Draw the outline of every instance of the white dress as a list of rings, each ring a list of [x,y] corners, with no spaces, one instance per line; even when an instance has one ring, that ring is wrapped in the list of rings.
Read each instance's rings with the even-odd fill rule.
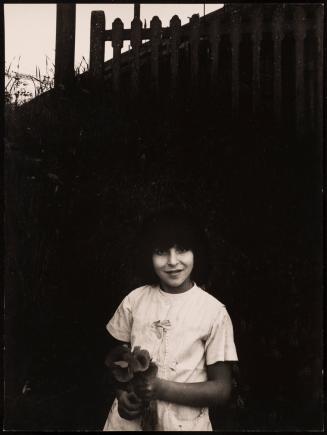
[[[180,294],[170,294],[162,291],[159,286],[143,286],[136,289],[126,296],[107,325],[107,329],[112,336],[119,340],[131,343],[132,348],[138,346],[149,351],[151,357],[158,366],[158,377],[177,382],[202,382],[207,380],[206,366],[219,361],[237,361],[237,355],[233,337],[233,329],[231,320],[224,305],[211,295],[204,291],[195,284],[190,290]],[[208,408],[199,408],[158,401],[158,431],[165,431],[179,430],[184,431],[212,431],[212,427],[209,419]],[[117,399],[115,399],[104,427],[103,431],[141,431],[140,418],[130,421],[120,417],[117,408]]]

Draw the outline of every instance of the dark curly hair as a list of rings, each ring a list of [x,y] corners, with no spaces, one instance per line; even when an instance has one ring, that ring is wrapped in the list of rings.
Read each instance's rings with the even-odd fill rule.
[[[147,284],[158,284],[158,278],[154,271],[152,261],[152,255],[155,250],[166,250],[173,246],[191,250],[194,256],[194,266],[190,277],[199,285],[205,286],[208,276],[209,271],[208,254],[208,242],[198,218],[186,210],[174,207],[170,207],[158,211],[146,217],[141,224],[138,236],[138,253],[137,257],[138,261],[138,268],[142,278]]]

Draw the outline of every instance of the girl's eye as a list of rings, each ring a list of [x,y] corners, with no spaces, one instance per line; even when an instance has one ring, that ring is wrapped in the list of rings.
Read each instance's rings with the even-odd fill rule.
[[[176,250],[178,253],[184,253],[188,251],[188,249],[186,248],[181,247],[177,247]]]
[[[170,250],[160,249],[155,249],[154,252],[154,254],[159,255],[159,256],[168,255]],[[177,246],[175,249],[176,253],[181,254],[185,253],[185,252],[189,251],[189,249]]]
[[[156,255],[165,255],[166,251],[161,249],[155,249],[154,252]]]

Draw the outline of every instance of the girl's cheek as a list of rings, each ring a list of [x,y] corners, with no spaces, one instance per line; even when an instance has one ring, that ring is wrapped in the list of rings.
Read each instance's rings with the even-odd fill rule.
[[[155,270],[162,267],[164,263],[163,259],[159,256],[153,256],[153,262],[152,260],[154,270],[157,271]]]

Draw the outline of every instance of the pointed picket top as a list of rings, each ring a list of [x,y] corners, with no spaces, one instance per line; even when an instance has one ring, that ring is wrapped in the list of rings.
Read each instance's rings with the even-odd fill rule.
[[[112,24],[112,47],[122,48],[123,44],[123,35],[124,25],[121,19],[120,18],[116,18]]]
[[[193,31],[192,34],[195,35],[195,32],[199,31],[200,23],[200,18],[199,14],[193,14],[191,18],[190,19],[190,24]]]
[[[193,14],[190,20],[191,31],[190,32],[191,59],[191,82],[192,86],[196,87],[198,82],[199,62],[199,51],[200,29],[200,19],[199,14]]]
[[[155,92],[157,93],[159,89],[159,47],[161,38],[162,26],[161,21],[158,16],[154,16],[150,23],[151,34],[150,38],[152,47],[151,48],[151,68],[152,84]]]
[[[170,58],[171,80],[171,93],[173,96],[176,92],[178,80],[179,58],[179,48],[181,36],[181,22],[180,18],[175,14],[170,21],[170,50],[171,54]]]
[[[123,34],[124,26],[122,21],[120,18],[116,18],[112,24],[112,36],[113,58],[113,88],[115,92],[118,92],[120,83],[120,60],[121,50],[123,46]]]
[[[154,16],[151,21],[150,23],[151,33],[151,40],[160,40],[161,38],[162,27],[162,23],[158,16]]]
[[[133,49],[133,59],[131,76],[132,93],[135,97],[138,92],[139,88],[139,84],[140,62],[140,48],[142,41],[142,37],[141,32],[142,28],[142,24],[141,20],[136,16],[131,23],[131,45]]]
[[[140,46],[142,41],[141,36],[142,23],[140,19],[136,17],[132,20],[131,25],[131,45],[134,49],[134,47],[138,47]]]
[[[191,18],[190,19],[190,25],[191,29],[190,34],[190,38],[191,44],[194,43],[198,44],[199,43],[200,33],[200,19],[199,14],[193,14]]]
[[[171,19],[170,22],[170,27],[172,31],[172,33],[181,27],[181,21],[177,14],[176,16],[175,14]]]
[[[180,43],[181,26],[181,22],[180,18],[176,15],[175,15],[171,18],[170,23],[170,32],[171,32],[170,36],[171,46],[177,49]]]

